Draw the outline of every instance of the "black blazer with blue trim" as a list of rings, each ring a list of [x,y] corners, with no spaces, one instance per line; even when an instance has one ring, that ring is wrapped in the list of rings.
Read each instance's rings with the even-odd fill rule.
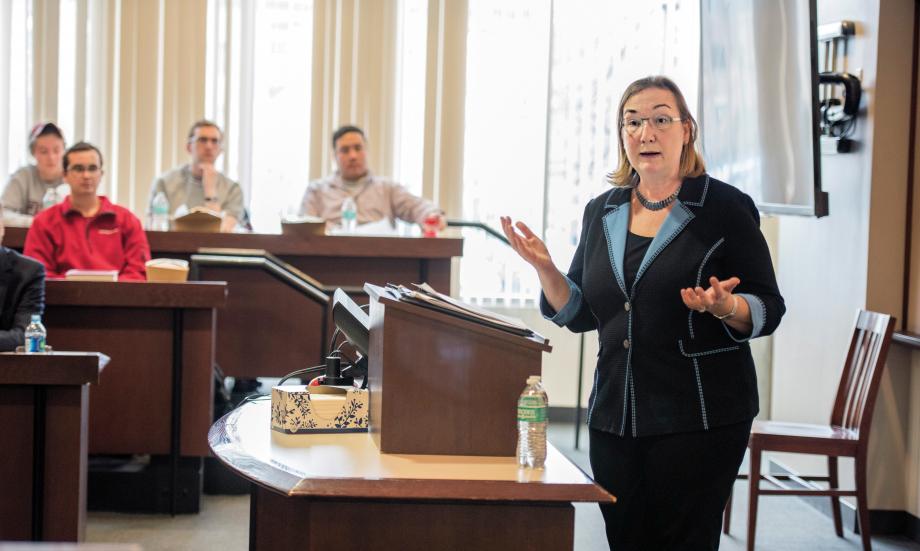
[[[24,256],[10,249],[0,246],[0,351],[11,351],[24,342],[24,332],[31,319],[31,314],[42,314],[44,309],[45,285],[45,271],[43,265],[35,260]]]
[[[571,291],[569,302],[556,313],[541,296],[541,309],[546,317],[577,332],[598,329],[600,348],[589,406],[588,423],[593,428],[617,434],[639,436],[695,431],[752,419],[759,410],[756,376],[748,339],[773,333],[786,309],[778,289],[767,244],[759,228],[759,214],[751,198],[738,189],[705,175],[685,179],[673,208],[650,245],[629,294],[624,290],[623,263],[632,189],[615,188],[593,199],[585,209],[581,237],[567,277]],[[734,292],[749,303],[754,327],[751,335],[740,335],[710,314],[690,310],[681,302],[680,289],[699,285],[707,288],[710,275],[723,280],[736,275],[741,280]]]

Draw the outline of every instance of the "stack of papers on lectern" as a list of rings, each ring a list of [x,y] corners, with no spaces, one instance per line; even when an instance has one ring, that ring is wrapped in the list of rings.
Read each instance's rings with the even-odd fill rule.
[[[520,319],[496,313],[467,304],[436,291],[426,283],[413,284],[414,290],[400,285],[388,285],[386,290],[390,295],[399,300],[416,304],[446,313],[521,336],[534,337],[546,343],[546,339],[532,330]]]

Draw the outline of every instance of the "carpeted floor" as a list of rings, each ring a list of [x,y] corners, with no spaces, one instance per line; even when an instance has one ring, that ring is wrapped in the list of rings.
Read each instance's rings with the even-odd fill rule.
[[[248,550],[249,514],[249,496],[203,496],[201,511],[198,515],[184,515],[173,518],[162,515],[142,515],[89,512],[86,542],[139,543],[145,551],[174,551],[208,549],[224,551]],[[843,539],[835,537],[831,520],[799,499],[766,497],[761,499],[758,517],[757,549],[764,551],[828,551],[861,549],[859,537],[848,530]],[[594,551],[607,550],[602,518],[596,505],[576,504],[575,550],[580,551]],[[734,502],[731,535],[722,537],[721,550],[738,551],[746,549],[746,502],[747,482],[737,482]],[[574,450],[574,433],[570,426],[558,424],[551,427],[550,440],[584,470],[589,473],[586,436],[581,438],[581,450]],[[920,545],[903,538],[877,538],[872,539],[875,551],[905,550],[920,550]]]

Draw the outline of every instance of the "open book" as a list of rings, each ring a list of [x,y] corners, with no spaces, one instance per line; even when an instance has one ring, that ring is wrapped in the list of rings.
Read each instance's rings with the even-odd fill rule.
[[[321,235],[325,235],[326,231],[326,221],[322,218],[304,215],[296,217],[285,217],[281,219],[282,234],[287,235],[305,236]]]
[[[182,214],[178,208],[175,214],[173,221],[173,230],[183,232],[214,233],[219,233],[222,219],[222,214],[204,207],[195,207]]]
[[[444,312],[461,318],[522,336],[531,337],[545,343],[546,339],[531,329],[521,320],[517,318],[496,313],[465,303],[436,291],[426,283],[412,285],[413,289],[400,285],[388,284],[385,290],[390,296],[399,300],[416,304]]]

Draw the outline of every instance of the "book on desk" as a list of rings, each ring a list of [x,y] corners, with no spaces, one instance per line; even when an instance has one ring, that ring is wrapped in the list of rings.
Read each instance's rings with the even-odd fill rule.
[[[322,218],[311,216],[301,216],[297,217],[284,217],[281,221],[282,234],[287,235],[304,237],[317,236],[321,236],[326,234],[326,221]]]
[[[70,269],[65,272],[65,280],[70,281],[106,281],[111,282],[118,281],[118,270],[100,270],[78,269]]]

